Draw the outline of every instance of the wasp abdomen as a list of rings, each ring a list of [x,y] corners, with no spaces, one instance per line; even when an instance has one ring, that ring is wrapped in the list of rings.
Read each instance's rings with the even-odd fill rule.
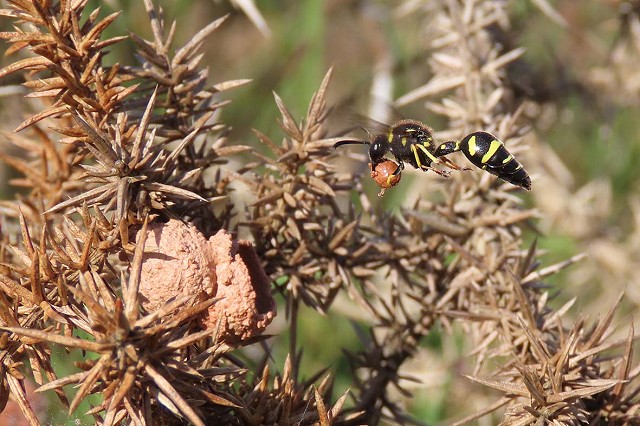
[[[494,136],[486,132],[480,132],[469,133],[459,144],[459,148],[472,163],[478,167],[510,183],[528,190],[531,190],[531,181],[529,176],[522,166],[506,148],[502,142]]]

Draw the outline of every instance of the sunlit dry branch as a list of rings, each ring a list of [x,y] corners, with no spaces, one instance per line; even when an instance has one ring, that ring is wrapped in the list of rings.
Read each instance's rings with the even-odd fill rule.
[[[0,159],[19,174],[9,182],[24,192],[0,203],[3,220],[0,236],[0,411],[14,401],[32,426],[42,422],[26,383],[34,381],[37,395],[53,392],[68,413],[91,416],[96,424],[221,424],[240,425],[421,424],[407,409],[416,389],[427,384],[412,367],[426,351],[424,341],[434,335],[463,342],[469,349],[458,366],[441,358],[436,365],[464,384],[464,395],[453,385],[452,396],[470,403],[450,421],[463,424],[485,417],[505,425],[639,424],[638,368],[632,361],[637,338],[632,325],[623,338],[614,334],[614,317],[626,296],[622,293],[601,318],[568,318],[577,297],[556,308],[547,278],[588,261],[582,254],[544,266],[537,243],[526,244],[524,235],[552,211],[544,202],[531,209],[516,188],[480,170],[459,169],[448,178],[420,172],[414,187],[404,178],[392,191],[407,187],[408,198],[385,210],[364,188],[369,175],[340,171],[334,144],[339,141],[329,122],[332,110],[328,97],[335,68],[328,69],[300,119],[283,92],[273,93],[282,140],[255,128],[256,149],[235,140],[220,116],[226,92],[251,81],[241,78],[217,82],[206,67],[204,49],[231,20],[225,15],[205,25],[182,46],[175,46],[177,22],[166,24],[163,10],[150,0],[144,0],[151,35],[148,40],[136,34],[105,36],[122,14],[88,10],[88,1],[9,0],[0,15],[12,28],[0,34],[13,61],[0,70],[0,78],[21,78],[33,111],[4,132]],[[422,83],[395,100],[398,106],[423,101],[428,111],[443,118],[438,138],[457,141],[470,132],[484,130],[496,133],[523,163],[542,155],[552,163],[552,156],[530,147],[533,124],[512,69],[526,60],[525,49],[499,41],[510,39],[510,2],[487,0],[406,1],[392,17],[419,25],[427,70]],[[350,367],[348,390],[334,392],[334,365],[304,372],[300,322],[305,309],[352,319],[361,345],[343,354]],[[576,195],[570,208],[578,217],[571,230],[589,234],[593,217],[606,217],[606,207],[584,214],[585,205],[609,192],[596,184]],[[612,60],[623,72],[630,72],[621,52],[636,52],[637,13],[629,12],[626,37],[617,42]],[[117,42],[132,45],[138,62],[107,64],[105,57]],[[282,301],[281,317],[288,339],[261,333],[277,313],[271,292]],[[545,188],[543,173],[533,173],[533,196],[567,197],[569,192]],[[270,30],[254,2],[236,2],[265,34]],[[531,3],[558,26],[567,23],[548,1]],[[51,357],[57,350],[80,358],[64,372]],[[610,88],[618,76],[594,73],[594,81]],[[170,294],[159,294],[155,272],[168,278]],[[253,301],[253,317],[241,317],[241,304]],[[640,203],[633,201],[633,216],[640,224]],[[333,336],[317,335],[322,344],[333,344]],[[629,236],[629,252],[637,252],[637,243]],[[604,248],[598,261],[607,261]]]

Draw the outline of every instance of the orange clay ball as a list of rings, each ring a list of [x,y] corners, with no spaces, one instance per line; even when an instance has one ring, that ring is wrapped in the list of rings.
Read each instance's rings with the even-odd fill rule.
[[[371,171],[370,175],[381,189],[379,196],[383,196],[386,190],[398,184],[401,179],[401,174],[393,175],[398,166],[394,161],[388,160],[384,160],[376,165],[375,169],[371,168],[373,164],[369,163],[369,167]]]

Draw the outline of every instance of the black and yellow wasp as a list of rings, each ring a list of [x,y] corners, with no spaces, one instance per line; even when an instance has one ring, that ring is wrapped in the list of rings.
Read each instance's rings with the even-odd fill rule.
[[[431,164],[439,164],[444,165],[454,170],[471,170],[457,165],[444,156],[460,150],[471,163],[503,180],[527,190],[531,190],[531,179],[523,167],[509,152],[501,141],[489,133],[480,131],[469,134],[460,141],[448,141],[440,143],[436,142],[432,134],[433,130],[418,121],[412,120],[402,120],[389,127],[388,132],[372,136],[370,141],[354,140],[343,140],[335,143],[334,148],[344,145],[353,144],[365,144],[370,146],[369,151],[372,171],[380,163],[385,160],[385,156],[389,151],[395,158],[399,166],[392,175],[398,175],[404,168],[404,162],[409,163],[415,168],[425,171],[431,170],[445,177],[449,176],[449,172],[433,168]]]

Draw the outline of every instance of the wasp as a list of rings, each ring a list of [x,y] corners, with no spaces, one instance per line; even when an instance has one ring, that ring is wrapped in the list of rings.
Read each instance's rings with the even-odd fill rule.
[[[375,170],[377,165],[386,160],[384,156],[390,153],[394,156],[398,164],[396,169],[387,179],[392,179],[401,173],[405,166],[405,162],[420,170],[426,171],[430,170],[444,177],[448,177],[450,172],[431,167],[435,164],[443,165],[453,170],[472,170],[465,167],[460,167],[444,156],[460,150],[473,165],[492,174],[505,181],[527,190],[531,190],[531,179],[523,167],[506,148],[498,138],[487,132],[479,131],[469,134],[459,141],[449,141],[438,143],[433,136],[433,130],[422,123],[414,120],[402,120],[388,127],[388,131],[371,136],[369,140],[342,140],[334,144],[334,149],[344,145],[355,144],[369,145],[369,157],[371,162],[370,169]]]

